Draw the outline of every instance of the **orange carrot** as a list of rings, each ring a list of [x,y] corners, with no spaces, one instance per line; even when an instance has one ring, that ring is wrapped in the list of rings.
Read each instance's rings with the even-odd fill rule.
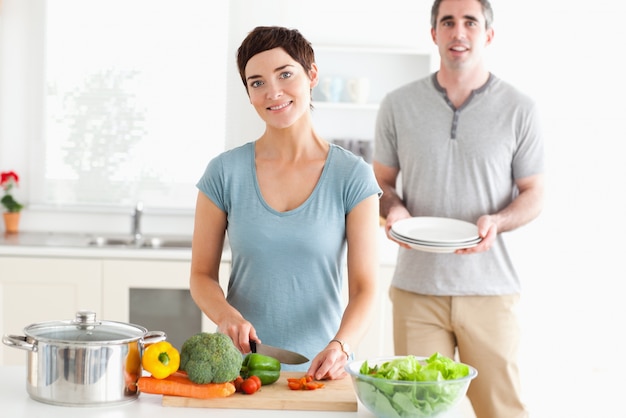
[[[146,393],[186,397],[202,399],[220,398],[227,397],[235,393],[235,387],[232,382],[218,383],[198,384],[191,382],[185,374],[177,372],[163,379],[157,379],[150,376],[143,376],[138,379],[137,386],[140,392]]]

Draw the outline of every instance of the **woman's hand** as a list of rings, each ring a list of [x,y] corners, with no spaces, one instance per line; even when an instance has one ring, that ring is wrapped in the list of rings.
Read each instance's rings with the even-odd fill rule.
[[[342,350],[334,345],[329,345],[313,359],[309,368],[306,374],[312,376],[316,380],[335,380],[344,378],[347,374],[344,368],[347,362],[347,356]]]
[[[251,323],[241,316],[238,317],[230,317],[222,321],[218,326],[219,332],[223,333],[229,336],[233,342],[235,346],[243,355],[251,352],[250,343],[250,339],[260,343],[261,341],[258,337],[254,328]]]

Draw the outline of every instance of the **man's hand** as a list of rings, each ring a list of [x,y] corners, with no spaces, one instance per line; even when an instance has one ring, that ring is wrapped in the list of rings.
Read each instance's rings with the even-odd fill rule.
[[[456,254],[473,254],[488,251],[493,244],[497,236],[498,228],[494,218],[490,215],[484,215],[479,218],[477,222],[478,232],[479,236],[483,239],[475,247],[464,249],[460,249],[455,251]]]
[[[395,242],[402,247],[408,249],[412,249],[408,244],[398,241],[390,235],[391,228],[394,223],[403,219],[410,218],[411,216],[407,209],[403,206],[395,206],[389,213],[386,219],[385,227],[385,231],[388,239]]]

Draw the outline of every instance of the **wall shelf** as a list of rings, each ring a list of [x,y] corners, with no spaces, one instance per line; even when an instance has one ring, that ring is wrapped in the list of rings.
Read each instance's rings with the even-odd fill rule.
[[[350,46],[314,45],[320,76],[320,84],[313,90],[313,117],[316,129],[321,136],[330,141],[338,139],[347,139],[370,140],[374,138],[375,120],[380,102],[387,93],[403,85],[429,74],[431,66],[431,55],[415,50],[403,48],[395,48]],[[364,78],[369,79],[369,94],[365,103],[357,103],[352,101],[347,88],[349,79]],[[337,101],[327,101],[328,97],[323,92],[322,84],[329,79],[341,79],[343,89]]]
[[[370,103],[362,104],[338,102],[331,102],[314,100],[313,105],[315,109],[334,110],[377,110],[380,105],[377,103]]]

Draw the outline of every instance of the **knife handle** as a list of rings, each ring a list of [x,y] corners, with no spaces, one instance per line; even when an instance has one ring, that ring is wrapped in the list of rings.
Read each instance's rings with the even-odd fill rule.
[[[252,353],[256,353],[257,350],[256,345],[256,341],[254,340],[249,340],[249,342],[250,348]]]

